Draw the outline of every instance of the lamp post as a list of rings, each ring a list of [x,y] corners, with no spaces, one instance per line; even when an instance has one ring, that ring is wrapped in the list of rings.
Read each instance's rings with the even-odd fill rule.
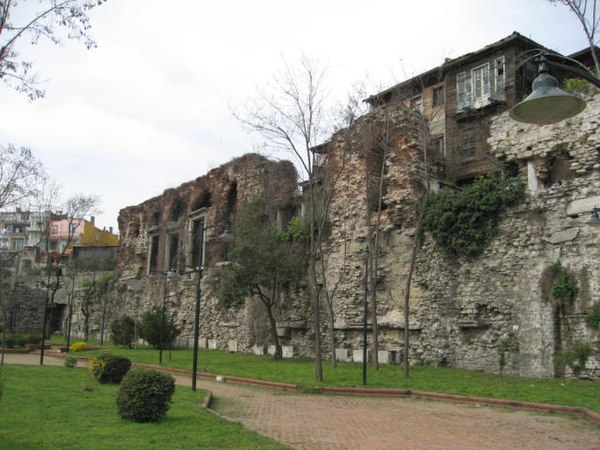
[[[367,384],[367,355],[368,335],[367,337],[368,329],[367,331],[368,323],[367,321],[368,317],[368,283],[369,263],[369,259],[370,253],[367,246],[362,252],[365,262],[364,294],[363,309],[363,345],[362,378],[362,384],[365,385]]]
[[[192,380],[192,391],[196,392],[197,384],[198,360],[199,345],[198,344],[200,332],[200,314],[202,293],[201,288],[201,284],[204,260],[204,233],[206,229],[221,227],[218,225],[207,225],[202,221],[200,224],[198,231],[202,237],[202,246],[199,250],[198,266],[192,270],[197,273],[195,302],[194,325],[193,357]],[[219,237],[220,240],[229,241],[233,240],[233,235],[226,229]]]
[[[538,76],[533,83],[533,90],[529,96],[510,110],[509,115],[513,120],[526,123],[542,125],[552,124],[576,115],[583,111],[586,105],[586,101],[563,91],[559,88],[557,79],[550,74],[548,66],[564,70],[569,73],[583,78],[596,86],[600,88],[600,80],[588,71],[581,68],[556,62],[551,59],[556,57],[579,64],[578,62],[553,54],[539,54],[534,57],[534,61],[538,63]]]
[[[165,312],[166,305],[167,289],[168,281],[172,279],[177,275],[174,269],[170,269],[169,271],[165,273],[164,282],[164,289],[163,293],[161,313],[160,334],[160,340],[159,361],[159,365],[162,365],[162,360],[164,344]]]

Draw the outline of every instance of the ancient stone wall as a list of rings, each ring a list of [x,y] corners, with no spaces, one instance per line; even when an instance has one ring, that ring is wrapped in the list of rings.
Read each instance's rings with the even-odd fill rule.
[[[600,101],[594,97],[582,115],[551,127],[523,126],[502,115],[493,118],[488,144],[493,157],[503,162],[506,168],[520,172],[529,187],[525,201],[504,213],[499,235],[481,256],[472,259],[446,256],[426,234],[418,255],[410,296],[410,362],[499,372],[499,350],[504,340],[515,335],[520,351],[509,355],[505,371],[528,376],[553,376],[557,332],[565,348],[580,338],[599,348],[598,330],[589,330],[584,319],[592,304],[600,301],[600,230],[586,224],[593,206],[600,206],[600,133],[598,129]],[[377,320],[380,330],[380,362],[399,362],[404,340],[403,300],[416,224],[416,205],[425,182],[437,187],[444,168],[426,150],[427,136],[415,113],[397,104],[378,108],[358,120],[352,129],[339,131],[328,146],[327,158],[322,168],[324,189],[332,189],[329,218],[330,234],[325,242],[321,285],[333,294],[335,353],[340,359],[361,361],[365,263],[361,251],[370,243],[373,264],[375,230],[379,230],[378,267],[375,290],[371,289],[369,301],[377,294]],[[288,217],[294,212],[295,173],[290,163],[275,163],[257,155],[247,155],[141,204],[122,210],[119,219],[122,246],[119,254],[120,312],[138,317],[153,304],[164,304],[183,330],[180,343],[191,346],[197,275],[191,262],[193,250],[193,224],[200,218],[221,228],[207,229],[205,259],[207,268],[202,279],[201,346],[261,353],[269,343],[266,315],[260,304],[250,299],[242,309],[219,309],[212,293],[218,281],[220,264],[227,259],[227,246],[215,239],[225,226],[234,230],[239,207],[259,194],[270,202],[274,218]],[[288,295],[292,304],[277,311],[278,330],[286,356],[312,356],[314,333],[312,308],[302,287]],[[580,293],[557,324],[551,302],[544,298],[543,273],[557,260],[576,276]],[[175,278],[166,277],[172,259],[166,238],[177,234],[179,246]],[[152,237],[157,236],[156,271],[150,272]],[[598,376],[598,360],[588,362],[589,375]],[[322,332],[328,330],[328,314],[324,306]],[[324,333],[325,356],[334,351]],[[378,207],[379,187],[383,194],[381,211]],[[369,331],[374,319],[369,305]]]
[[[297,183],[296,172],[292,164],[286,161],[272,161],[256,154],[247,154],[175,189],[168,189],[164,193],[141,204],[122,209],[119,216],[121,243],[118,260],[120,303],[119,313],[138,318],[153,305],[165,304],[168,315],[173,317],[181,329],[180,344],[191,346],[193,341],[195,302],[198,284],[198,250],[203,254],[204,268],[201,285],[201,345],[205,347],[251,351],[254,345],[268,346],[268,320],[260,304],[249,299],[246,307],[238,310],[219,308],[213,294],[219,275],[219,265],[226,263],[229,244],[217,238],[227,229],[235,236],[237,218],[241,208],[252,201],[260,198],[268,205],[270,216],[285,225],[297,206],[296,197]],[[204,240],[198,241],[198,226],[199,221],[204,221],[205,231]],[[178,247],[175,253],[171,247],[175,241]],[[152,245],[157,246],[153,255]]]
[[[523,375],[550,376],[554,374],[555,326],[559,326],[564,348],[578,338],[591,343],[598,349],[598,332],[585,326],[584,318],[592,303],[600,301],[599,229],[586,225],[593,207],[600,205],[600,170],[598,121],[600,101],[593,97],[582,115],[554,126],[541,127],[525,126],[512,121],[504,113],[493,121],[489,143],[494,155],[509,166],[518,168],[531,187],[525,201],[507,212],[500,225],[500,235],[479,258],[449,258],[426,236],[418,258],[410,298],[411,361],[489,371],[499,371],[499,349],[502,341],[515,334],[520,346],[519,354],[510,354],[506,370]],[[414,233],[415,203],[418,193],[416,176],[421,175],[418,140],[403,123],[402,113],[396,113],[400,118],[399,129],[387,161],[385,209],[381,221],[381,242],[377,288],[380,350],[392,352],[383,359],[401,353],[403,344],[403,297],[410,259],[410,249]],[[361,152],[347,164],[339,180],[331,211],[332,232],[328,250],[328,284],[337,283],[338,296],[335,303],[338,355],[350,358],[353,351],[361,348],[364,265],[359,253],[367,241],[369,219],[366,182],[369,148],[363,138]],[[581,292],[559,324],[555,323],[552,306],[542,295],[542,273],[558,260],[576,276]],[[592,372],[598,361],[589,361],[588,366]],[[374,224],[371,213],[371,233]]]

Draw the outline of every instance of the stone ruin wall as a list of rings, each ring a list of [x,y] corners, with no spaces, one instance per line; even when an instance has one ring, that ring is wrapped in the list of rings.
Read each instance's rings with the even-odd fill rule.
[[[561,331],[565,345],[577,339],[587,340],[599,351],[598,331],[587,328],[583,319],[593,302],[600,302],[600,230],[586,225],[592,208],[600,205],[600,99],[593,98],[582,115],[553,126],[525,126],[511,121],[505,113],[493,120],[489,144],[495,157],[520,171],[530,186],[526,201],[508,211],[501,222],[499,236],[480,257],[473,259],[447,258],[427,236],[418,257],[410,298],[411,311],[410,326],[411,359],[413,363],[448,364],[457,367],[495,372],[499,370],[499,343],[512,332],[519,339],[520,353],[511,356],[504,370],[526,376],[553,376],[553,321],[551,305],[542,298],[541,278],[543,270],[558,260],[577,276],[580,294],[563,322]],[[403,299],[414,227],[414,211],[406,215],[406,205],[414,205],[416,189],[415,178],[419,172],[417,145],[405,136],[404,140],[397,138],[388,165],[387,209],[383,218],[382,250],[377,296],[381,355],[384,360],[401,354],[403,343]],[[340,284],[335,308],[339,357],[352,359],[352,349],[361,349],[364,264],[359,255],[367,239],[367,220],[365,198],[365,161],[358,156],[347,168],[349,173],[341,178],[332,208],[332,234],[328,253],[330,284],[335,282],[342,267],[346,267],[347,272]],[[589,374],[598,377],[598,360],[593,358],[588,363]],[[397,213],[397,205],[404,205],[403,214]],[[362,148],[361,155],[368,155],[370,149]]]
[[[498,344],[512,332],[519,340],[520,352],[510,357],[505,371],[527,376],[553,376],[553,309],[542,297],[541,279],[543,270],[558,260],[576,274],[581,291],[563,324],[564,343],[583,338],[598,348],[598,332],[585,327],[584,314],[594,302],[600,301],[600,229],[586,226],[592,207],[600,205],[600,134],[598,130],[600,100],[593,98],[582,115],[550,127],[525,126],[509,120],[506,113],[493,119],[489,144],[494,157],[519,170],[531,188],[525,201],[507,212],[500,224],[500,235],[478,259],[446,258],[427,235],[418,257],[410,297],[411,315],[410,319],[411,361],[495,372],[499,370]],[[411,112],[397,106],[378,108],[358,121],[352,131],[340,131],[331,142],[327,165],[334,172],[343,166],[330,209],[331,234],[326,244],[327,285],[337,287],[334,300],[336,353],[341,360],[362,360],[362,303],[364,296],[364,261],[361,253],[367,242],[369,225],[375,223],[376,215],[369,204],[372,193],[373,161],[384,135],[389,154],[385,173],[385,209],[381,215],[381,251],[377,293],[381,363],[400,361],[403,344],[403,298],[415,225],[415,206],[423,173],[420,133]],[[161,304],[163,292],[175,302],[171,311],[183,329],[181,344],[192,345],[195,274],[181,274],[165,288],[164,275],[147,276],[148,231],[176,226],[185,236],[187,219],[210,191],[210,205],[204,208],[207,223],[234,222],[239,206],[267,187],[280,194],[273,203],[291,215],[296,175],[283,176],[292,167],[265,161],[256,155],[248,155],[142,204],[122,210],[119,219],[122,242],[119,265],[124,312],[138,318],[150,304]],[[211,293],[218,279],[218,259],[211,257],[204,277],[201,346],[259,353],[268,342],[267,318],[260,304],[251,300],[240,310],[219,310]],[[293,294],[292,307],[278,312],[278,328],[286,356],[313,356],[312,309],[302,288]],[[177,198],[187,199],[184,220],[169,220],[169,212]],[[226,210],[232,181],[237,183],[237,202],[233,212]],[[323,310],[323,341],[325,354],[331,354],[326,333],[327,315]],[[224,256],[216,241],[207,240],[208,254]],[[282,185],[264,182],[277,166]],[[598,370],[597,360],[588,363],[590,373]],[[182,255],[190,241],[181,238]],[[217,236],[216,230],[207,230],[207,235]]]
[[[201,346],[215,348],[249,351],[257,344],[266,345],[268,319],[260,303],[249,300],[246,307],[239,310],[219,308],[212,293],[218,281],[219,265],[227,260],[228,244],[219,241],[217,237],[227,228],[235,235],[236,217],[245,204],[259,197],[268,204],[274,217],[286,223],[296,207],[295,195],[297,187],[296,173],[292,164],[286,161],[274,162],[256,154],[247,154],[209,172],[205,175],[140,204],[122,209],[119,216],[119,227],[121,235],[121,246],[118,259],[119,287],[123,301],[114,315],[126,314],[138,319],[152,305],[160,306],[165,297],[167,310],[182,330],[179,340],[180,345],[192,346],[197,276],[191,267],[191,227],[194,220],[203,215],[206,225],[219,225],[205,230],[205,268],[202,279]],[[166,266],[164,236],[176,233],[179,237],[178,274],[170,280],[165,277]],[[150,243],[148,235],[159,234],[158,271],[154,274],[148,274]],[[302,304],[293,309],[301,312]]]

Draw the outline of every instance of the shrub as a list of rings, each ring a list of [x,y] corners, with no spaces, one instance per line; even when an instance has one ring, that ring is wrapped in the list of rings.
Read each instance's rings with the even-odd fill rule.
[[[557,352],[554,359],[556,364],[564,375],[565,368],[568,366],[572,369],[573,374],[577,377],[579,377],[584,369],[588,358],[593,355],[593,350],[589,343],[581,341],[574,341],[570,348]]]
[[[135,320],[128,316],[123,316],[111,322],[110,326],[111,336],[111,341],[116,345],[131,347],[135,339]]]
[[[14,348],[15,346],[15,340],[14,336],[9,334],[5,334],[4,339],[4,344],[6,347],[7,348]]]
[[[77,342],[73,344],[69,347],[69,349],[70,351],[75,352],[81,351],[85,349],[86,347],[86,343],[84,342]]]
[[[90,361],[90,367],[98,381],[104,384],[119,384],[131,367],[131,361],[127,358],[106,353],[102,353],[98,357],[94,358]]]
[[[41,344],[42,339],[41,335],[37,334],[29,334],[25,336],[25,337],[27,344],[32,344],[37,345]]]
[[[176,326],[174,320],[168,317],[163,312],[161,308],[156,306],[143,314],[140,321],[140,337],[148,342],[148,344],[155,348],[160,348],[162,339],[162,347],[172,344],[177,336],[179,335],[180,331]]]
[[[120,417],[127,420],[131,420],[137,422],[156,422],[164,419],[169,408],[172,395],[175,389],[175,380],[171,375],[151,370],[138,368],[134,368],[124,377],[118,392],[117,401],[117,405]]]
[[[64,366],[69,368],[73,368],[76,367],[78,361],[76,357],[68,356],[64,361]]]
[[[586,322],[588,326],[595,329],[599,327],[600,325],[600,302],[596,302],[592,307],[592,309],[587,313],[586,318]]]

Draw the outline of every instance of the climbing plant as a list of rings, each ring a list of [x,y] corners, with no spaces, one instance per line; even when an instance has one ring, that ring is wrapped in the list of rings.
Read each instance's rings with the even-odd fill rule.
[[[552,277],[552,296],[564,305],[571,303],[578,294],[579,290],[575,277],[563,267],[560,261],[556,261],[550,268]]]
[[[593,305],[591,309],[586,315],[586,322],[589,327],[595,329],[599,327],[600,325],[600,302],[598,302]]]
[[[430,232],[437,243],[448,255],[462,255],[472,257],[480,255],[497,234],[499,221],[502,213],[505,209],[518,203],[524,197],[524,185],[518,177],[503,177],[496,175],[489,175],[478,179],[473,183],[460,190],[433,193],[426,207],[424,222],[424,229]]]

